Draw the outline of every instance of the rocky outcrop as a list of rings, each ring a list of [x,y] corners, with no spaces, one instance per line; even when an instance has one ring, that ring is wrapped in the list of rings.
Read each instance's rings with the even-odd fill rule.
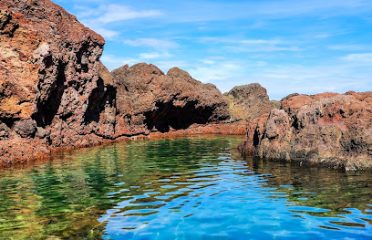
[[[80,24],[74,17],[58,6],[47,0],[16,1],[12,0],[1,0],[0,5],[0,134],[0,159],[6,161],[26,158],[33,158],[39,152],[46,152],[43,146],[63,147],[92,145],[101,142],[103,138],[114,135],[115,107],[115,89],[111,82],[104,76],[107,71],[99,61],[104,43],[104,38]]]
[[[304,95],[294,94],[287,97],[281,101],[281,109],[273,109],[267,119],[255,128],[253,139],[249,139],[241,146],[241,150],[249,154],[252,153],[256,156],[261,158],[291,161],[297,161],[302,164],[319,165],[323,165],[336,168],[343,168],[348,170],[355,169],[364,169],[372,167],[372,92],[357,93],[353,92],[349,92],[345,94],[327,93],[312,95]]]
[[[213,84],[204,84],[194,79],[186,72],[178,68],[171,68],[166,75],[155,66],[150,64],[140,63],[131,67],[125,66],[113,71],[113,75],[117,85],[117,107],[118,113],[116,134],[121,135],[131,131],[144,132],[155,130],[162,132],[166,132],[172,129],[185,129],[194,124],[216,123],[228,119],[229,115],[226,102],[219,90]]]
[[[55,149],[85,147],[140,134],[146,134],[155,129],[163,132],[172,129],[184,129],[194,123],[214,123],[228,118],[227,105],[219,91],[213,85],[203,84],[191,78],[189,74],[177,68],[171,69],[166,76],[154,66],[143,64],[136,65],[130,68],[124,67],[115,72],[115,79],[99,60],[103,50],[104,38],[79,23],[76,18],[49,0],[1,0],[0,6],[0,167],[19,161],[28,161],[46,154]]]
[[[268,113],[273,108],[273,104],[271,103],[266,89],[256,82],[251,84],[245,85],[235,87],[225,94],[228,99],[229,104],[229,108],[232,116],[236,119],[243,120],[252,120],[258,118],[264,114]]]

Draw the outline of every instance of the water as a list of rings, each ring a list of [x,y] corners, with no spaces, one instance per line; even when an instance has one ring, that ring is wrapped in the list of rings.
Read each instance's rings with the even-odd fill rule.
[[[344,173],[333,170],[310,168],[301,168],[286,164],[243,160],[235,150],[241,139],[234,137],[196,137],[172,140],[138,141],[79,151],[57,157],[52,161],[41,165],[19,169],[0,171],[0,239],[200,239],[372,239],[372,202],[372,173]]]

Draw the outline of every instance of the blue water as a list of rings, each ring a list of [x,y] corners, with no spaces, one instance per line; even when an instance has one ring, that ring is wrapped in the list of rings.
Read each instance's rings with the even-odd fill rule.
[[[313,168],[302,168],[288,164],[242,159],[235,149],[242,139],[234,137],[198,137],[171,140],[139,141],[92,149],[64,155],[52,162],[27,169],[0,172],[0,186],[6,189],[12,181],[17,181],[17,195],[10,189],[0,191],[0,200],[8,202],[0,208],[0,239],[16,234],[22,238],[44,239],[51,236],[63,239],[219,239],[372,239],[372,210],[371,189],[372,177],[371,173],[344,173],[339,171]],[[26,204],[7,203],[14,197]],[[8,216],[23,216],[17,223]],[[30,227],[29,219],[34,223]],[[37,234],[31,231],[36,228]]]

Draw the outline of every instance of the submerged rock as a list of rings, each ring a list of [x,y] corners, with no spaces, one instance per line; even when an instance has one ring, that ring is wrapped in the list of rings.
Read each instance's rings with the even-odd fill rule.
[[[116,81],[118,94],[117,97],[117,107],[119,116],[117,128],[125,131],[130,126],[135,128],[139,131],[157,130],[165,133],[171,129],[185,129],[194,123],[198,124],[213,123],[228,119],[229,115],[226,102],[219,90],[213,84],[204,84],[194,79],[186,72],[178,68],[171,68],[166,75],[155,66],[150,64],[140,63],[131,67],[125,66],[113,71],[113,75]]]
[[[301,95],[297,94],[286,97],[281,102],[281,109],[273,109],[270,114],[265,123],[255,129],[254,140],[248,140],[245,144],[241,146],[241,150],[250,153],[253,147],[253,155],[261,158],[291,161],[298,161],[304,164],[319,165],[323,165],[336,168],[343,168],[348,170],[357,169],[364,169],[372,167],[372,92],[365,92],[361,93],[349,92],[345,94],[327,93],[312,95]]]

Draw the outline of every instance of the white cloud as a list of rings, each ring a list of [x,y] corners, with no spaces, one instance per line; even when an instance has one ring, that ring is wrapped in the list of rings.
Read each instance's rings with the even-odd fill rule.
[[[106,39],[112,39],[120,34],[118,31],[111,30],[103,27],[94,27],[93,25],[94,29],[93,30],[100,34]]]
[[[370,47],[367,47],[369,46],[358,44],[336,44],[334,45],[329,45],[327,48],[331,50],[344,51],[353,51],[364,50]]]
[[[139,54],[139,58],[147,60],[158,59],[163,59],[168,58],[172,56],[169,52],[147,52]]]
[[[272,52],[297,51],[301,51],[302,49],[291,42],[278,39],[239,39],[229,38],[219,37],[221,38],[215,37],[205,37],[200,39],[200,42],[208,44],[212,43],[216,43],[223,44],[223,48],[229,51],[240,52]]]
[[[163,13],[158,10],[135,10],[130,7],[125,5],[115,4],[109,4],[107,5],[100,5],[97,9],[85,10],[79,13],[79,16],[85,19],[94,24],[106,24],[130,20],[143,18],[160,17]]]
[[[112,70],[127,64],[130,65],[136,64],[137,63],[141,61],[139,59],[131,58],[125,58],[117,56],[105,54],[101,57],[101,61],[106,65],[109,70]]]
[[[162,12],[158,10],[136,10],[128,6],[119,4],[102,4],[95,8],[89,7],[87,5],[83,5],[75,6],[77,10],[77,15],[80,20],[86,25],[102,35],[104,37],[108,39],[112,39],[120,35],[120,30],[112,30],[113,27],[111,25],[114,23],[137,19],[150,18],[158,17],[162,16]]]
[[[348,62],[350,62],[356,64],[366,64],[371,66],[372,68],[372,53],[358,53],[356,54],[350,54],[343,57],[342,59]]]
[[[179,46],[175,41],[163,39],[149,38],[140,38],[136,39],[132,39],[124,40],[123,43],[130,46],[135,47],[148,47],[156,49],[170,49],[179,47]]]
[[[207,59],[205,60],[201,60],[202,63],[194,66],[189,69],[191,75],[197,79],[201,81],[221,85],[221,83],[228,81],[234,81],[234,77],[237,73],[242,71],[242,66],[237,63],[233,62],[225,61],[215,62],[211,60]]]

